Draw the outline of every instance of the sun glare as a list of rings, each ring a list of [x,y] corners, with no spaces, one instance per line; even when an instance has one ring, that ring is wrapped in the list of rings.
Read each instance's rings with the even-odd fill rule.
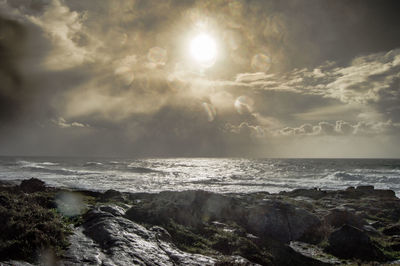
[[[217,48],[215,40],[210,36],[207,34],[203,33],[196,36],[191,40],[190,45],[190,53],[194,60],[204,66],[211,66],[215,61],[217,54]]]

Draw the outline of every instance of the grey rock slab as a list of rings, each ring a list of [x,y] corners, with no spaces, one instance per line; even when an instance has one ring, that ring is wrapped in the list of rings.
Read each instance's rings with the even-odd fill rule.
[[[64,257],[62,265],[137,265],[214,265],[216,259],[198,254],[192,254],[181,251],[169,242],[169,238],[164,236],[169,232],[164,232],[162,228],[155,228],[149,230],[142,226],[118,215],[116,216],[110,213],[115,213],[109,208],[102,207],[89,211],[85,217],[85,221],[81,227],[75,230],[74,234],[70,238],[71,244]]]

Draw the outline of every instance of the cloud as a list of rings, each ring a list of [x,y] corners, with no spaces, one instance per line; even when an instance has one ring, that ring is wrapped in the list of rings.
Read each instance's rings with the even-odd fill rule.
[[[51,120],[52,123],[61,128],[78,128],[89,127],[89,125],[87,125],[77,122],[67,122],[64,118],[60,117],[57,119],[55,119]]]
[[[316,0],[311,6],[298,1],[204,1],[134,1],[26,0],[0,1],[0,51],[2,58],[0,65],[0,128],[6,128],[1,135],[2,143],[6,142],[13,131],[37,132],[30,140],[53,137],[53,144],[60,140],[59,149],[66,148],[73,154],[91,150],[97,139],[104,144],[94,153],[116,153],[147,155],[221,155],[260,154],[274,155],[273,148],[294,141],[331,138],[337,140],[354,137],[396,136],[400,119],[399,95],[400,51],[398,38],[394,36],[383,45],[374,45],[370,40],[388,36],[391,31],[383,21],[379,31],[372,24],[368,32],[363,32],[366,18],[361,14],[345,13],[355,6],[368,13],[368,9],[355,3],[329,5]],[[212,68],[203,68],[195,64],[187,54],[187,44],[194,35],[205,30],[215,38],[220,55]],[[365,42],[345,42],[354,36]],[[18,127],[14,125],[17,117],[23,118]],[[340,21],[335,20],[338,14],[344,15]],[[365,21],[359,25],[353,19]],[[54,146],[47,148],[55,153]]]
[[[52,43],[52,49],[45,60],[45,64],[48,69],[55,70],[62,70],[83,64],[86,61],[91,61],[91,56],[89,50],[83,48],[87,38],[83,29],[84,16],[74,11],[70,11],[68,7],[64,5],[58,0],[53,0],[44,10],[43,14],[38,16],[32,15],[27,16],[28,20],[41,28]]]
[[[15,119],[15,116],[21,112],[24,107],[25,98],[29,98],[29,96],[25,94],[23,89],[24,85],[23,78],[18,69],[18,64],[24,52],[23,47],[26,36],[25,28],[20,23],[0,17],[0,53],[1,57],[0,66],[0,119],[2,121]]]
[[[326,64],[312,70],[305,69],[295,70],[283,75],[278,74],[270,75],[259,73],[246,73],[238,74],[236,78],[237,86],[245,86],[261,93],[271,91],[275,91],[283,93],[288,92],[306,97],[313,95],[321,98],[321,102],[325,99],[333,99],[338,100],[346,105],[361,106],[369,106],[377,111],[382,113],[386,118],[395,121],[399,121],[400,117],[400,108],[397,106],[400,101],[400,93],[399,89],[400,79],[400,49],[396,49],[385,53],[378,53],[355,58],[349,66],[340,67],[332,63],[328,62]]]
[[[353,124],[342,120],[339,120],[334,123],[324,122],[326,121],[320,122],[314,125],[307,123],[295,128],[287,127],[281,129],[273,134],[273,136],[328,136],[326,135],[335,136],[346,136],[350,135],[373,136],[382,135],[387,134],[396,136],[396,134],[400,133],[400,123],[394,123],[389,120],[385,122],[369,122],[361,121],[357,123]]]

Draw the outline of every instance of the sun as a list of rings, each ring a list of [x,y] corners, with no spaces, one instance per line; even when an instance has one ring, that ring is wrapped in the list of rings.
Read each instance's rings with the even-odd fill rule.
[[[205,33],[202,33],[197,35],[191,40],[190,45],[190,54],[193,59],[201,65],[204,66],[208,66],[206,67],[212,66],[215,62],[217,55],[217,46],[215,40],[209,35]]]

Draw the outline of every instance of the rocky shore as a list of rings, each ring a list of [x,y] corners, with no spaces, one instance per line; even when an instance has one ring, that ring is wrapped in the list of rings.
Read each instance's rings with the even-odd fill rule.
[[[324,191],[316,189],[302,189],[274,194],[263,192],[247,194],[219,194],[203,191],[163,192],[155,194],[145,193],[122,193],[111,189],[105,192],[79,191],[47,187],[41,180],[31,179],[18,184],[0,183],[0,265],[221,265],[270,265],[393,264],[400,263],[400,200],[393,191],[375,189],[371,186],[351,187],[342,191]]]

